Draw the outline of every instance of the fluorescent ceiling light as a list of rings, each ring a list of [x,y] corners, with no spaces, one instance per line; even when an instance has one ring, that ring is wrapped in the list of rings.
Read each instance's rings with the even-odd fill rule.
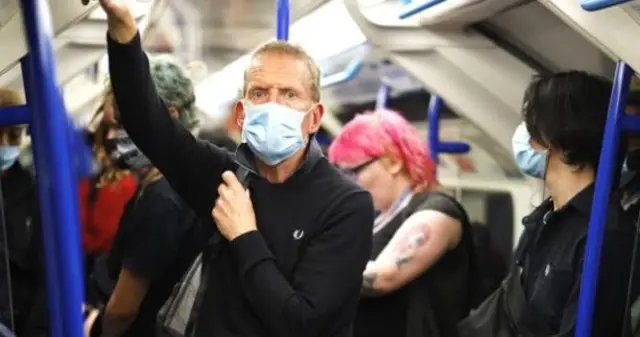
[[[296,21],[290,28],[290,41],[302,46],[314,59],[320,61],[336,55],[365,42],[366,38],[357,25],[350,16],[342,0],[331,0],[310,14]],[[228,112],[230,103],[236,99],[243,84],[243,73],[248,65],[250,55],[247,54],[202,81],[196,88],[197,105],[208,115],[215,119],[223,118]]]

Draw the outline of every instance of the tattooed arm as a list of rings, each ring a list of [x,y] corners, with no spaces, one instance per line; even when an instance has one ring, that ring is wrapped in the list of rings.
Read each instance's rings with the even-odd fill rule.
[[[448,250],[455,248],[460,240],[462,232],[462,227],[459,221],[443,213],[433,210],[424,210],[413,214],[402,224],[388,244],[375,261],[370,261],[363,274],[363,282],[361,292],[363,296],[378,296],[393,292],[407,284],[416,278],[437,262]]]

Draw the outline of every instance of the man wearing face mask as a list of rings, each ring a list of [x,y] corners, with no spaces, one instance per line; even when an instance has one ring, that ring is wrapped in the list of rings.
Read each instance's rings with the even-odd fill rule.
[[[490,296],[478,310],[460,324],[461,337],[478,336],[573,336],[574,332],[585,244],[593,199],[595,174],[599,160],[611,88],[607,81],[583,72],[573,71],[535,78],[526,90],[523,108],[525,123],[514,132],[513,145],[516,162],[524,173],[544,180],[546,193],[549,197],[523,219],[524,230],[515,252],[510,273],[500,289]],[[633,222],[621,208],[618,198],[612,196],[607,215],[592,331],[593,336],[622,336],[635,230]],[[631,293],[632,299],[638,292],[638,278],[634,277]]]
[[[127,8],[117,1],[102,0],[101,4],[109,18],[108,48],[113,86],[123,125],[133,140],[176,190],[209,225],[212,235],[223,237],[214,254],[207,255],[203,260],[210,268],[210,273],[194,324],[194,336],[346,337],[351,335],[351,325],[357,307],[363,271],[371,251],[371,230],[374,219],[371,196],[342,174],[326,160],[313,136],[318,131],[324,108],[320,101],[320,76],[318,67],[300,47],[281,41],[268,43],[254,52],[244,75],[243,98],[235,104],[234,112],[242,129],[243,142],[233,154],[195,138],[166,114],[174,108],[158,97],[148,72],[147,58],[141,48],[136,24]],[[247,192],[234,174],[240,166],[249,172]]]
[[[91,336],[115,337],[156,336],[156,317],[160,308],[170,295],[174,286],[180,279],[204,244],[197,231],[202,229],[194,212],[171,188],[168,182],[136,146],[120,126],[117,106],[111,102],[113,109],[105,109],[103,122],[106,126],[105,148],[112,161],[122,169],[128,170],[138,177],[139,185],[137,191],[125,206],[113,244],[106,261],[106,270],[109,278],[115,281],[112,293],[101,315],[90,314],[85,327],[91,331]],[[168,56],[156,56],[151,63],[151,75],[160,97],[175,106],[176,121],[190,131],[199,124],[196,116],[194,87],[179,65]]]
[[[25,126],[20,126],[0,127],[0,169],[2,190],[3,224],[6,228],[7,237],[3,238],[0,230],[0,251],[5,252],[5,243],[8,248],[9,268],[7,269],[3,254],[0,263],[0,322],[10,328],[19,336],[46,336],[48,331],[48,320],[42,254],[39,214],[34,177],[18,160],[25,137]],[[0,107],[25,104],[23,98],[17,93],[10,90],[0,88]],[[10,298],[12,302],[13,315],[11,315]],[[9,274],[10,272],[11,287],[9,287]]]

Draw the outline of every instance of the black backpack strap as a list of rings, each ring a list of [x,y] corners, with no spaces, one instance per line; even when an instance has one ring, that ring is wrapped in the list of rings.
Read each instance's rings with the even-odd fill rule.
[[[210,276],[211,263],[217,255],[220,248],[220,243],[224,240],[218,231],[215,231],[206,245],[202,253],[201,281],[194,302],[185,333],[185,337],[191,337],[195,336],[195,333],[201,304],[208,287],[208,280]],[[250,170],[243,166],[239,165],[235,173],[237,178],[246,190],[247,189],[250,181]]]

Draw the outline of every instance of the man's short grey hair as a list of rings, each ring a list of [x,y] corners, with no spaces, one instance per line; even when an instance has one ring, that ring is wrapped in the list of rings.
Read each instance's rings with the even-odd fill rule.
[[[274,41],[268,42],[255,50],[251,56],[251,62],[261,55],[272,53],[288,55],[292,56],[305,63],[309,73],[309,88],[313,99],[316,103],[320,101],[320,87],[321,73],[320,69],[316,63],[304,49],[298,45],[285,41],[278,40]],[[246,93],[249,67],[244,72],[243,97]]]
[[[167,54],[158,54],[150,57],[150,69],[158,94],[165,102],[168,107],[174,107],[179,110],[179,120],[188,130],[192,131],[196,129],[199,124],[198,110],[195,105],[196,98],[193,82],[189,77],[186,71],[178,60]]]

